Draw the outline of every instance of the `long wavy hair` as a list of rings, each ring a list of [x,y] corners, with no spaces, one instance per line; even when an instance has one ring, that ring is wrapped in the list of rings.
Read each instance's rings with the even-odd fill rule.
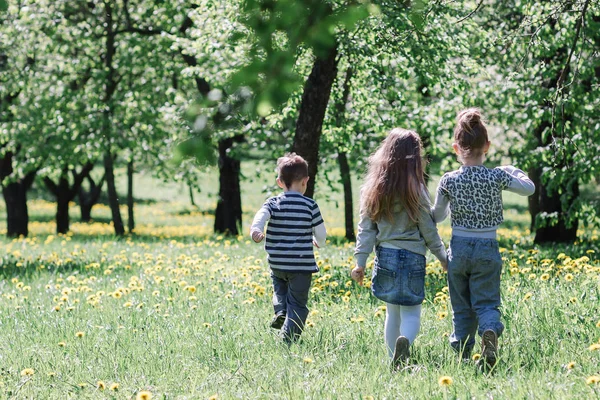
[[[421,198],[425,185],[422,152],[422,141],[416,132],[400,128],[396,128],[391,131],[368,161],[368,167],[361,193],[361,207],[372,220],[379,221],[382,217],[392,221],[394,208],[398,202],[406,211],[412,221],[417,222],[423,205]]]

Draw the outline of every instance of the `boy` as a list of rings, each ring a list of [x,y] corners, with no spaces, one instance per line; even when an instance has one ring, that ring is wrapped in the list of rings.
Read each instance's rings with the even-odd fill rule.
[[[273,296],[274,316],[270,326],[276,329],[281,329],[284,340],[289,343],[299,338],[308,314],[307,302],[313,273],[318,272],[312,246],[322,247],[325,243],[326,231],[318,205],[314,200],[304,196],[309,178],[307,161],[295,153],[289,153],[277,160],[278,185],[284,192],[267,200],[255,216],[250,231],[251,237],[257,243],[262,241],[265,236],[263,232],[265,224],[269,220],[266,235],[265,249],[268,255],[268,261],[271,271],[274,292]]]

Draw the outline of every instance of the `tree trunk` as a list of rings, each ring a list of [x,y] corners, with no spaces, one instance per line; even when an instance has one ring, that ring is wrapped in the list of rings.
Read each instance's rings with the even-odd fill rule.
[[[354,229],[353,208],[352,188],[350,168],[346,151],[338,149],[338,162],[340,170],[340,179],[342,183],[344,194],[345,231],[345,238],[350,241],[356,240]],[[344,81],[342,87],[342,95],[335,107],[335,114],[336,127],[343,127],[346,119],[346,106],[350,98],[350,86],[353,73],[353,69],[350,65],[346,71]],[[345,143],[340,143],[342,149]],[[345,140],[350,140],[344,135]]]
[[[56,227],[56,232],[60,234],[66,234],[69,229],[69,209],[68,209],[70,198],[70,189],[68,180],[66,176],[67,172],[68,171],[64,171],[60,178],[57,186],[56,197],[57,202]]]
[[[92,177],[88,175],[87,178],[91,188],[87,192],[80,186],[79,195],[79,202],[81,213],[81,222],[90,222],[92,218],[91,217],[91,211],[94,205],[97,204],[100,196],[105,179],[105,175],[104,174],[97,185]]]
[[[192,206],[196,207],[196,205],[194,197],[193,189],[192,185],[188,183],[189,192],[189,196],[190,200]]]
[[[22,182],[12,182],[3,186],[3,193],[6,205],[7,219],[7,237],[17,237],[22,236],[26,237],[28,234],[28,220],[29,222],[26,194],[27,190]]]
[[[314,194],[315,180],[318,169],[318,154],[323,122],[329,99],[332,85],[336,77],[337,71],[337,44],[331,48],[326,58],[317,57],[315,61],[311,72],[305,84],[298,116],[292,150],[304,158],[308,163],[309,179],[305,195],[312,198]]]
[[[573,243],[577,238],[578,220],[574,221],[571,226],[567,226],[566,221],[566,215],[569,211],[565,207],[559,194],[555,191],[551,193],[547,191],[545,186],[540,186],[539,204],[541,212],[549,213],[550,214],[555,213],[559,216],[557,223],[551,226],[544,226],[536,229],[534,243],[562,242]],[[579,195],[579,186],[575,177],[572,188],[573,194],[571,201],[574,201]]]
[[[345,228],[345,238],[350,241],[355,241],[356,239],[354,229],[353,208],[352,187],[349,163],[345,152],[338,152],[338,161],[340,169],[341,179],[343,185],[344,195]]]
[[[214,232],[223,233],[230,235],[238,235],[242,220],[241,194],[240,185],[240,161],[228,155],[228,150],[233,146],[234,142],[240,142],[244,140],[243,135],[238,135],[232,138],[219,140],[219,157],[218,161],[219,169],[219,181],[220,185],[218,201],[215,215]]]
[[[125,231],[119,208],[119,199],[116,190],[112,155],[107,151],[104,155],[104,164],[109,206],[111,210],[114,227],[116,235],[120,236],[124,235]]]
[[[133,176],[134,170],[133,165],[133,161],[129,161],[127,165],[128,189],[127,195],[128,217],[128,229],[129,233],[132,233],[135,227],[134,214],[134,208],[133,185]]]
[[[7,237],[17,237],[22,236],[26,237],[28,234],[28,220],[29,222],[27,203],[27,192],[31,187],[35,178],[37,171],[31,171],[22,178],[2,186],[2,190],[6,205]],[[0,182],[13,173],[12,163],[13,157],[13,153],[9,151],[0,160]]]

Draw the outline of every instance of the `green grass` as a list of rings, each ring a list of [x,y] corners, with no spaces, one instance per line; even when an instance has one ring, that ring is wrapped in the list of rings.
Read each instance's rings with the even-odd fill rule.
[[[410,368],[392,374],[383,340],[384,305],[370,295],[369,290],[348,281],[354,244],[336,240],[318,252],[321,272],[315,276],[309,306],[312,311],[302,342],[287,348],[268,325],[272,315],[270,280],[262,246],[250,242],[246,237],[228,238],[210,234],[216,188],[209,183],[196,197],[200,211],[190,208],[185,187],[160,184],[146,176],[136,179],[136,198],[148,200],[137,206],[138,235],[115,239],[106,223],[74,224],[72,236],[53,236],[53,204],[31,201],[32,233],[29,239],[1,240],[0,323],[0,398],[30,399],[101,398],[131,399],[143,389],[152,392],[155,399],[259,398],[404,399],[492,398],[499,399],[579,399],[600,397],[600,384],[586,384],[587,377],[600,375],[600,351],[589,348],[600,340],[600,251],[597,231],[588,231],[577,245],[535,248],[526,230],[528,219],[522,198],[506,199],[518,208],[506,212],[508,228],[500,231],[505,265],[502,282],[505,335],[500,339],[501,362],[492,374],[482,374],[472,362],[460,363],[446,342],[451,329],[450,305],[439,264],[428,255],[427,295],[423,310],[421,332],[414,346],[414,360]],[[244,182],[244,230],[267,194],[260,192],[270,172],[263,172],[259,180]],[[342,210],[334,204],[342,195],[333,191],[331,201],[319,200],[330,229],[340,231],[343,225]],[[108,209],[101,207],[92,213],[99,222],[109,217]],[[437,381],[444,375],[453,378],[452,386],[440,386]],[[446,239],[450,232],[446,224],[440,228]],[[245,176],[250,176],[251,165],[245,165]],[[77,219],[77,207],[72,207],[72,218]],[[31,367],[34,375],[20,375]],[[110,391],[111,384],[118,384],[118,391]],[[207,175],[206,182],[214,182],[214,176]],[[106,389],[97,388],[100,380]]]

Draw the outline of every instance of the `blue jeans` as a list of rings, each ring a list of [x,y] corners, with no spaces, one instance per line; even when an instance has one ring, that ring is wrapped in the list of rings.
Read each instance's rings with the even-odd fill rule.
[[[372,292],[375,297],[385,302],[397,305],[412,306],[423,303],[424,295],[425,269],[426,263],[425,256],[402,249],[395,249],[378,246],[376,249],[376,255],[373,269],[372,280]]]
[[[500,294],[500,279],[502,263],[497,240],[489,239],[453,236],[451,240],[448,252],[448,284],[453,314],[453,325],[454,331],[450,337],[450,343],[453,348],[458,351],[464,350],[470,352],[474,345],[476,332],[480,335],[486,330],[491,329],[499,336],[503,333],[504,327],[500,320],[501,314],[499,308],[501,303]]]
[[[282,334],[285,340],[290,342],[296,340],[300,335],[304,327],[309,312],[307,305],[312,278],[312,273],[296,273],[277,270],[271,270],[271,276],[274,290],[273,297],[274,314],[279,314],[284,313],[286,316],[285,321],[282,327]]]

